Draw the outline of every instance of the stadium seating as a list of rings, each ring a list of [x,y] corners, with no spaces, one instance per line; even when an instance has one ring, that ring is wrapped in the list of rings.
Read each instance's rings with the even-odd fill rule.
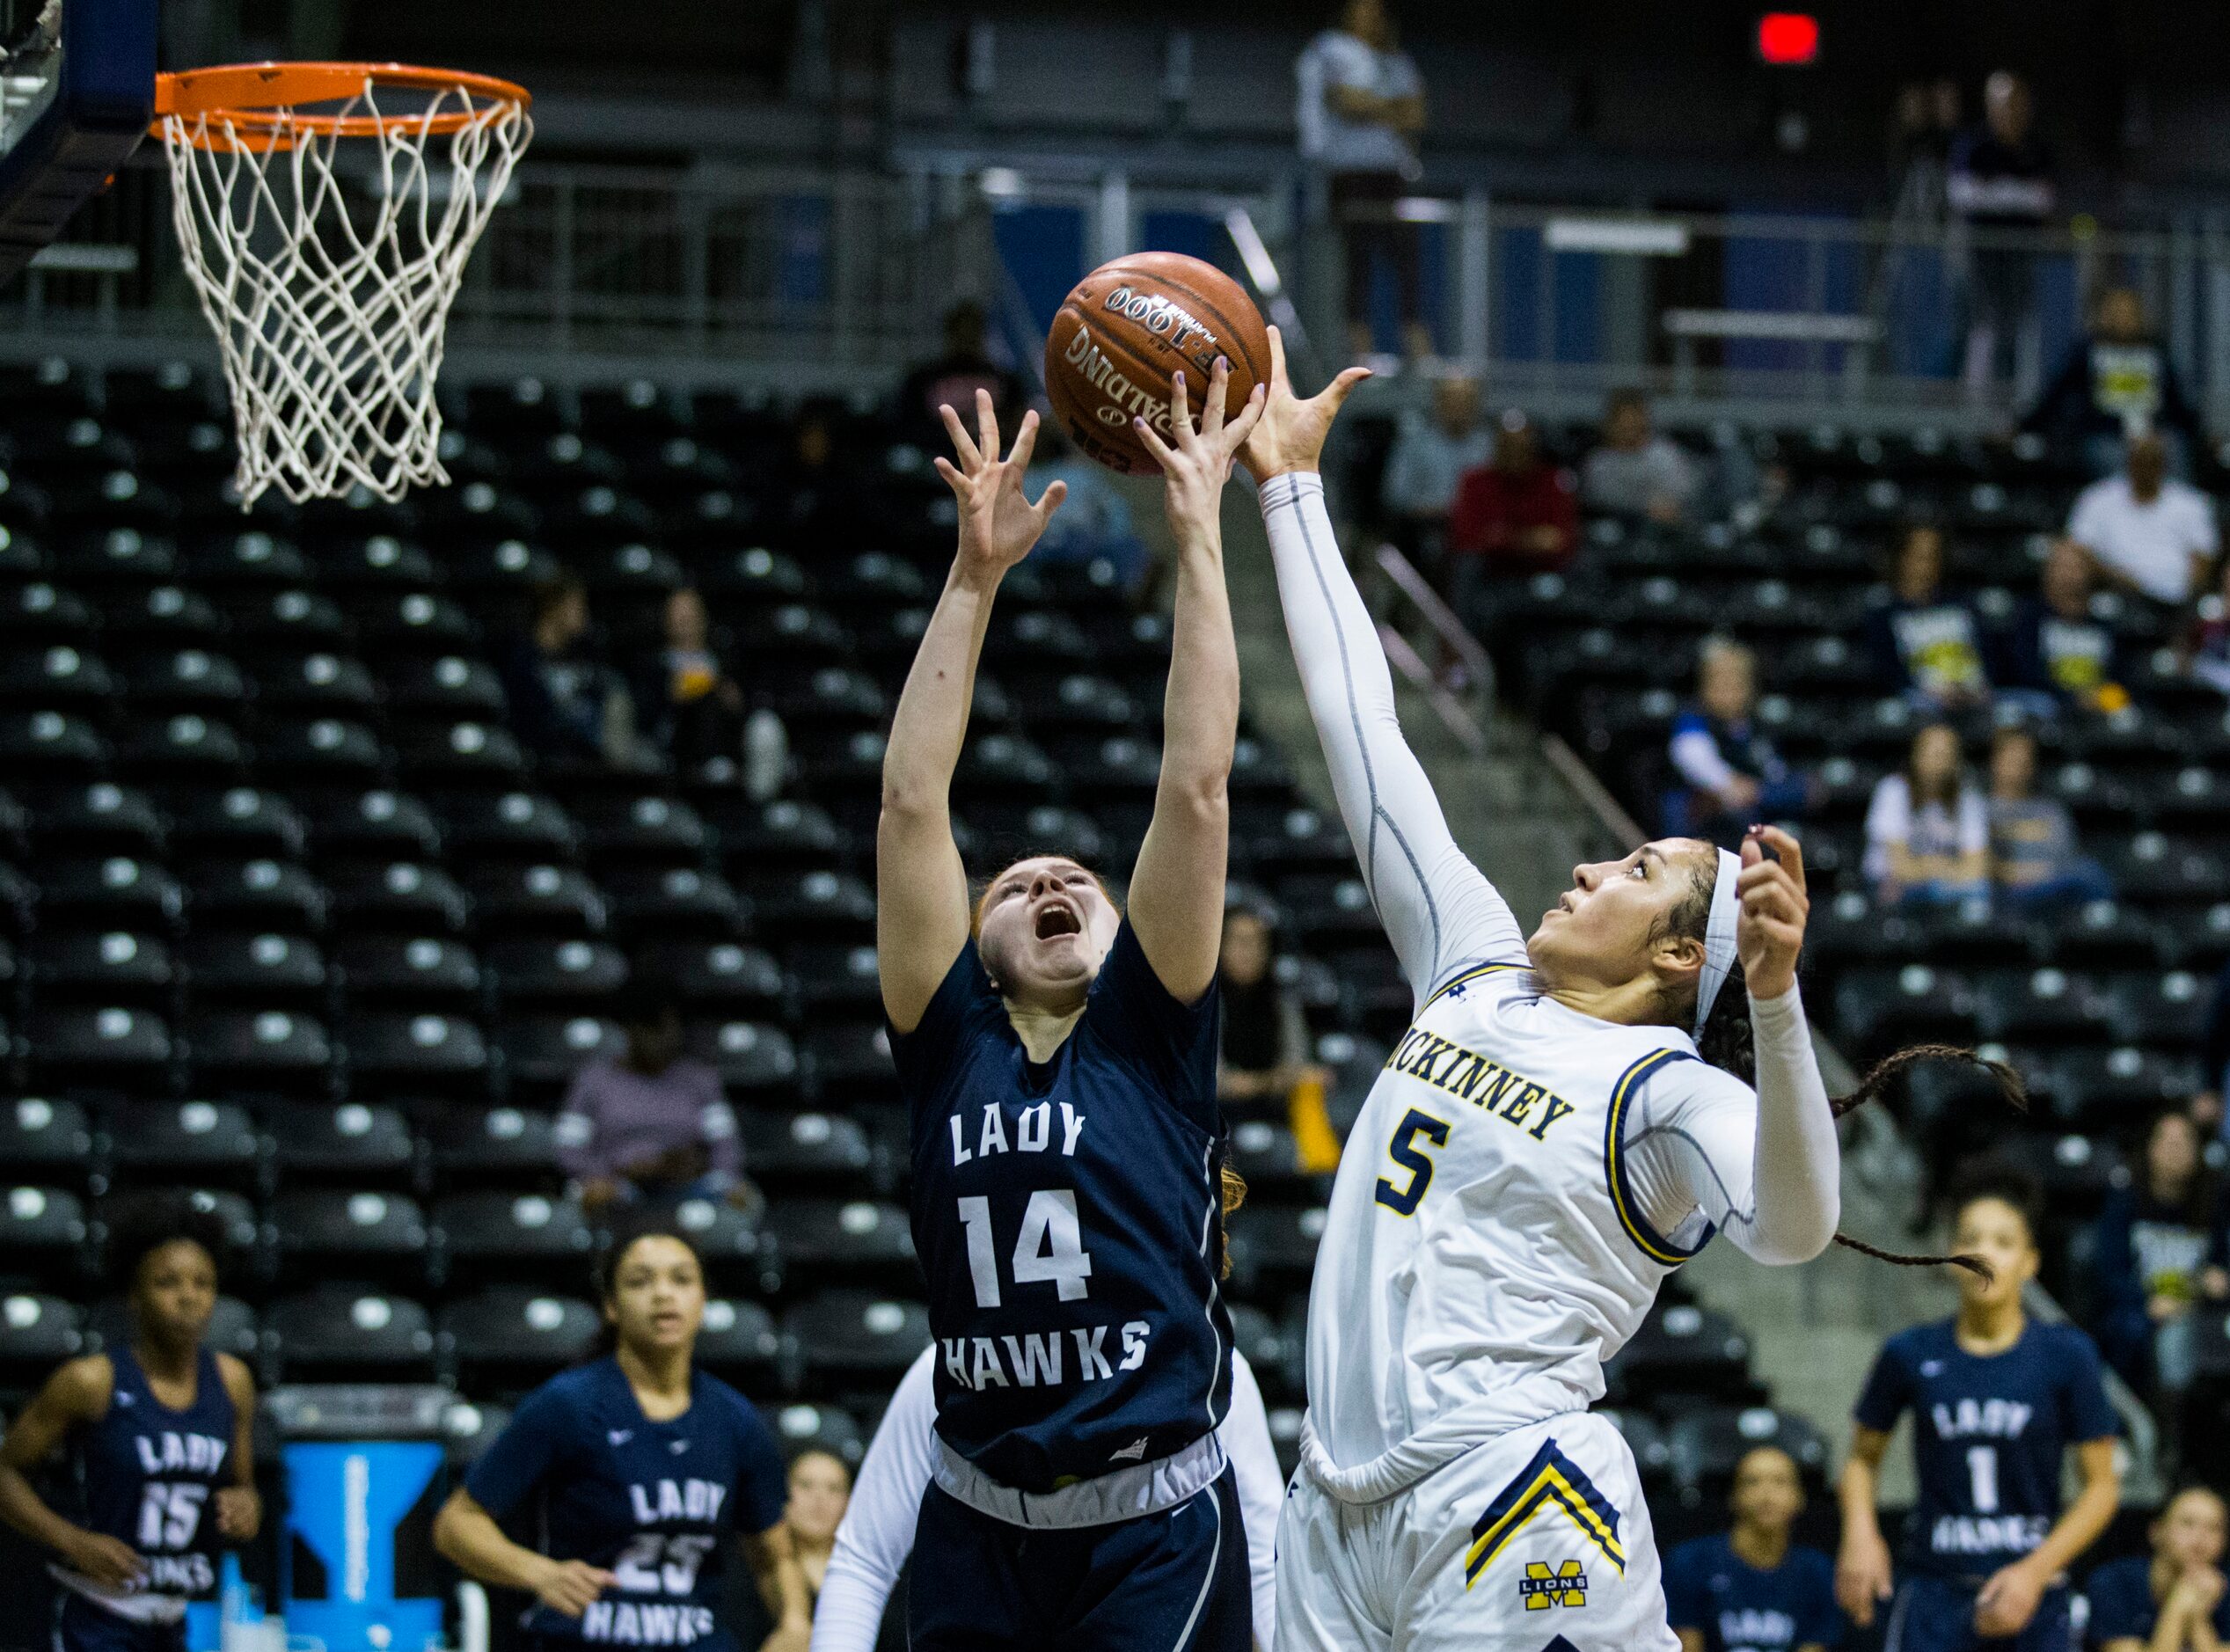
[[[2067,1290],[2066,1237],[2095,1207],[2155,1111],[2202,1088],[2196,1057],[2212,977],[2230,949],[2230,878],[2219,847],[2230,729],[2222,697],[2182,676],[2166,621],[2139,599],[2102,592],[2092,610],[2113,628],[2131,705],[2105,713],[2071,708],[2038,722],[2040,786],[2068,805],[2087,852],[2103,863],[2117,898],[2038,917],[1983,903],[1930,910],[1878,910],[1860,875],[1865,811],[1875,780],[1900,764],[1920,713],[1871,685],[1863,629],[1896,523],[1907,514],[1934,518],[1947,529],[1946,587],[1971,602],[1993,633],[2036,588],[2039,567],[2081,480],[2026,444],[1864,436],[1824,428],[1752,437],[1759,463],[1785,466],[1790,483],[1782,501],[1754,522],[1672,526],[1594,518],[1568,570],[1535,576],[1495,598],[1489,634],[1519,699],[1583,755],[1637,819],[1653,830],[1670,771],[1665,754],[1672,715],[1693,693],[1699,646],[1707,632],[1728,631],[1758,651],[1758,720],[1786,758],[1821,778],[1825,800],[1803,827],[1815,897],[1808,995],[1846,1052],[1861,1062],[1922,1039],[1977,1044],[2022,1072],[2034,1102],[2023,1122],[1956,1073],[1917,1073],[1897,1099],[1941,1167],[1986,1146],[2036,1168],[2052,1199],[2045,1279]],[[1964,719],[1969,762],[1978,765],[1990,719]]]
[[[224,1338],[268,1379],[450,1379],[488,1416],[588,1346],[596,1223],[565,1197],[552,1115],[574,1072],[620,1036],[601,1010],[629,980],[669,983],[686,1001],[691,1050],[721,1071],[766,1209],[684,1206],[715,1292],[699,1354],[763,1403],[790,1447],[825,1443],[856,1462],[888,1389],[928,1335],[903,1195],[910,1157],[874,984],[873,831],[883,727],[949,554],[949,504],[917,456],[863,425],[842,437],[843,497],[808,524],[757,524],[751,495],[784,434],[764,411],[711,392],[685,400],[639,386],[530,395],[519,384],[451,385],[443,456],[457,483],[398,504],[231,505],[212,385],[178,367],[159,375],[62,376],[54,396],[0,406],[0,1026],[18,1031],[0,1113],[1,1392],[19,1392],[52,1357],[118,1334],[113,1308],[76,1313],[100,1261],[103,1201],[153,1182],[190,1181],[232,1231]],[[1156,771],[1167,621],[1128,611],[1105,565],[1022,566],[1008,579],[989,641],[958,809],[972,866],[1056,843],[1121,874],[1144,836]],[[694,582],[746,689],[786,723],[793,769],[777,800],[749,800],[730,766],[605,770],[538,759],[512,731],[497,664],[531,584],[565,568],[586,581],[602,643],[618,659],[648,646],[665,592]],[[1233,884],[1282,918],[1281,976],[1303,1002],[1321,1057],[1358,1096],[1410,1009],[1336,822],[1301,800],[1275,751],[1245,730],[1234,776]],[[1232,1229],[1235,1319],[1290,1463],[1302,1384],[1302,1303],[1327,1187],[1299,1168],[1283,1122],[1248,1119],[1232,1145],[1253,1193]],[[1685,1405],[1726,1435],[1752,1391],[1739,1346],[1662,1338]],[[1620,1418],[1668,1487],[1673,1416],[1634,1383]],[[2141,1003],[2161,1027],[2189,1020],[2189,997],[2081,974],[2084,1004]],[[1541,596],[1539,629],[1550,653],[1574,604]],[[1918,1014],[1888,976],[1877,1015]],[[2161,879],[2212,873],[2163,848]]]

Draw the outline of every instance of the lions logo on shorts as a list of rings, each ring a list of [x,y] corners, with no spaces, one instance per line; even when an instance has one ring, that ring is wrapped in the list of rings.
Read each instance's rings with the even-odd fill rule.
[[[1578,1560],[1563,1561],[1553,1572],[1546,1561],[1527,1561],[1524,1577],[1518,1582],[1518,1594],[1525,1610],[1530,1612],[1545,1611],[1559,1605],[1582,1607],[1586,1604],[1587,1577]]]

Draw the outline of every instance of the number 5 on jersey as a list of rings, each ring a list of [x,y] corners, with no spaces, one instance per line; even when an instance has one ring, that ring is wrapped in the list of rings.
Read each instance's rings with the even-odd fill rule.
[[[1092,1272],[1091,1258],[1083,1247],[1075,1195],[1072,1191],[1040,1189],[1031,1195],[1011,1259],[1011,1275],[1016,1283],[1055,1283],[1060,1301],[1081,1300],[1089,1295],[1086,1281]],[[993,1309],[1001,1305],[1001,1290],[988,1199],[980,1195],[957,1199],[959,1217],[964,1226],[972,1280],[978,1307]]]
[[[1409,1176],[1406,1186],[1398,1188],[1389,1179],[1382,1178],[1376,1182],[1376,1201],[1405,1217],[1412,1217],[1429,1184],[1435,1169],[1434,1162],[1417,1144],[1417,1138],[1422,1137],[1436,1149],[1445,1145],[1450,1129],[1449,1124],[1414,1108],[1408,1111],[1394,1131],[1388,1148],[1388,1157]]]

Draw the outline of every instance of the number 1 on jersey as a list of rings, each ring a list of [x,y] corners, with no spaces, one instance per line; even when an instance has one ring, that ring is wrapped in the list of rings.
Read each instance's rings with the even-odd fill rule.
[[[1015,1283],[1054,1283],[1061,1301],[1086,1298],[1093,1262],[1084,1246],[1074,1192],[1041,1189],[1031,1195],[1009,1265]],[[977,1306],[989,1309],[1001,1306],[1001,1293],[988,1198],[971,1195],[957,1200],[959,1218],[965,1228],[968,1255]]]
[[[1435,1164],[1416,1144],[1416,1138],[1422,1135],[1435,1149],[1445,1145],[1451,1127],[1445,1122],[1414,1108],[1408,1111],[1393,1133],[1387,1153],[1395,1164],[1410,1173],[1407,1185],[1398,1189],[1390,1180],[1381,1178],[1376,1182],[1375,1201],[1407,1218],[1414,1214],[1434,1174]]]
[[[1999,1507],[1998,1455],[1995,1446],[1978,1445],[1969,1448],[1966,1454],[1970,1477],[1971,1502],[1976,1515],[1995,1514]]]

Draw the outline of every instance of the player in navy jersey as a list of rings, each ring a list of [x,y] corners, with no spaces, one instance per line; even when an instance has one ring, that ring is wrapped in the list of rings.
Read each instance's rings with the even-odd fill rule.
[[[554,1378],[530,1394],[440,1511],[433,1534],[440,1551],[473,1578],[534,1596],[523,1626],[542,1652],[580,1652],[602,1644],[736,1652],[733,1640],[714,1617],[726,1550],[737,1533],[782,1612],[764,1652],[803,1652],[810,1639],[809,1598],[782,1521],[787,1487],[779,1445],[749,1402],[731,1386],[692,1366],[706,1297],[700,1259],[678,1232],[648,1224],[614,1242],[601,1295],[615,1351]],[[499,1522],[538,1536],[539,1549],[512,1539]]]
[[[887,749],[877,851],[881,986],[910,1124],[914,1228],[938,1346],[935,1474],[922,1504],[908,1600],[916,1651],[1245,1648],[1250,1633],[1246,1548],[1233,1480],[1215,1430],[1229,1403],[1231,1334],[1219,1292],[1222,1132],[1217,1104],[1217,965],[1227,854],[1229,777],[1237,733],[1239,667],[1220,558],[1219,498],[1235,452],[1260,413],[1261,394],[1225,424],[1226,366],[1218,363],[1195,431],[1181,374],[1173,377],[1169,442],[1137,426],[1164,467],[1178,570],[1162,759],[1153,813],[1122,911],[1090,871],[1064,855],[1035,856],[994,877],[971,922],[966,874],[952,833],[950,796],[992,600],[1003,576],[1028,552],[1063,494],[1057,481],[1034,507],[1020,490],[1036,428],[1027,413],[1005,461],[989,396],[978,396],[976,438],[944,410],[960,463],[937,461],[960,506],[959,551],[903,689]]]
[[[1973,1183],[1956,1204],[1955,1250],[1986,1262],[1989,1276],[1962,1272],[1960,1312],[1951,1320],[1914,1327],[1886,1342],[1856,1406],[1853,1441],[1839,1492],[1845,1524],[1837,1575],[1838,1599],[1861,1626],[1871,1625],[1878,1602],[1891,1600],[1884,1652],[1963,1652],[1986,1647],[2017,1652],[2067,1652],[2072,1646],[2065,1570],[2109,1524],[2119,1502],[2115,1416],[2105,1393],[2095,1345],[2073,1325],[2033,1322],[2023,1312],[2021,1292],[2039,1265],[2025,1190],[2008,1181]],[[1875,1516],[1878,1468],[1899,1415],[1912,1413],[1918,1496],[1896,1575]],[[2084,1488],[2063,1513],[2060,1497],[2063,1454],[2076,1449]]]
[[[1832,1562],[1823,1552],[1790,1543],[1790,1529],[1805,1505],[1798,1466],[1784,1450],[1761,1445],[1745,1453],[1736,1466],[1730,1503],[1736,1520],[1729,1533],[1692,1540],[1673,1552],[1665,1567],[1665,1593],[1671,1626],[1680,1637],[1682,1652],[1824,1652],[1840,1644],[1845,1624],[1834,1599]]]
[[[183,1652],[187,1603],[215,1596],[219,1546],[251,1541],[261,1521],[252,1465],[253,1379],[242,1361],[201,1346],[217,1301],[216,1254],[222,1247],[215,1221],[167,1199],[135,1212],[121,1227],[113,1253],[124,1264],[133,1334],[127,1346],[68,1362],[54,1374],[0,1444],[0,1518],[56,1556],[49,1568],[62,1585],[56,1631],[60,1652]],[[67,1447],[83,1510],[75,1520],[51,1509],[26,1477],[59,1445]]]

